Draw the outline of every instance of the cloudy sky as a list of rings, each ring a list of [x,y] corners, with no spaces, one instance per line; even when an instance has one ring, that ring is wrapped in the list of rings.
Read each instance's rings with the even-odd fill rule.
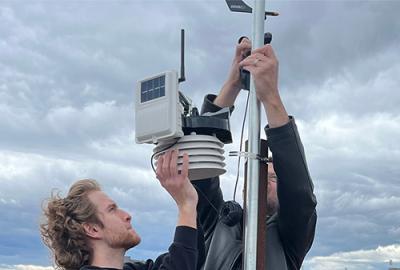
[[[180,28],[186,28],[186,81],[180,89],[200,107],[204,94],[217,92],[226,78],[237,39],[243,35],[251,36],[252,19],[250,15],[229,12],[224,0],[62,1],[12,1],[0,0],[0,269],[34,270],[52,266],[49,252],[41,242],[38,231],[42,202],[54,188],[66,192],[71,183],[80,178],[95,178],[119,204],[133,214],[133,224],[143,239],[142,244],[127,254],[136,259],[154,258],[169,247],[177,214],[172,200],[160,187],[150,168],[151,145],[137,145],[134,139],[134,94],[136,81],[167,69],[179,69]],[[313,247],[306,259],[304,269],[346,269],[350,270],[387,269],[391,259],[394,266],[400,266],[400,92],[400,21],[398,17],[400,1],[267,1],[266,8],[279,12],[281,16],[267,20],[265,29],[273,33],[273,46],[280,60],[280,88],[287,111],[296,118],[305,149],[318,200],[318,220],[316,236]],[[244,92],[237,99],[237,108],[232,116],[234,144],[226,146],[226,151],[237,150],[245,99]],[[225,197],[231,199],[236,173],[236,159],[227,157],[227,173],[221,178]]]

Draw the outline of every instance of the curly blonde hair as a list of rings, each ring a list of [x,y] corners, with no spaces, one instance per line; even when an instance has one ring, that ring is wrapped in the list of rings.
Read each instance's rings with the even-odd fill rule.
[[[74,270],[78,269],[82,266],[90,263],[92,250],[88,242],[88,239],[83,228],[83,223],[97,224],[102,227],[104,226],[97,215],[97,207],[88,199],[88,194],[93,191],[97,191],[101,190],[100,186],[95,180],[89,179],[84,179],[76,182],[72,185],[66,197],[62,199],[59,194],[52,194],[47,203],[43,208],[44,216],[45,221],[40,226],[40,230],[43,242],[53,252],[56,265],[59,268],[67,270]]]

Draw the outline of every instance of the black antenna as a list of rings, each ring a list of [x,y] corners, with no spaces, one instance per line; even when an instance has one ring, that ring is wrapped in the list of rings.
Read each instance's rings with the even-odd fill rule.
[[[181,65],[180,78],[178,80],[179,83],[184,82],[186,80],[185,75],[184,58],[184,52],[185,38],[184,29],[181,29]]]

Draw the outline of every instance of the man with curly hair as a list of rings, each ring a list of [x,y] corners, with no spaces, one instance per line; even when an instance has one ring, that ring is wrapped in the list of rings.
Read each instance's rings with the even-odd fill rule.
[[[197,193],[188,178],[188,155],[184,154],[182,171],[178,172],[177,165],[178,151],[169,151],[159,158],[157,169],[157,177],[163,187],[172,197],[175,201],[179,211],[178,220],[173,243],[169,246],[169,252],[161,255],[156,260],[134,261],[124,264],[124,255],[127,250],[139,244],[141,239],[131,225],[131,216],[126,212],[118,207],[116,203],[101,190],[100,186],[95,180],[87,179],[77,181],[71,187],[66,197],[52,196],[44,208],[45,221],[41,226],[41,234],[44,242],[54,254],[55,264],[60,268],[66,270],[85,270],[118,269],[131,270],[182,269],[189,270],[200,269],[204,259],[204,245],[203,232],[197,228],[197,219],[196,209],[198,198]]]

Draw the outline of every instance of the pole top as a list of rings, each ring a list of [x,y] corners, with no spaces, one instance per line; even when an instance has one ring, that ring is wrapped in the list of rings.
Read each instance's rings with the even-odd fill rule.
[[[252,12],[252,8],[246,4],[243,0],[226,0],[228,7],[232,12],[253,13]],[[279,14],[278,12],[270,11],[265,11],[265,18],[266,20],[267,16],[279,16]]]

